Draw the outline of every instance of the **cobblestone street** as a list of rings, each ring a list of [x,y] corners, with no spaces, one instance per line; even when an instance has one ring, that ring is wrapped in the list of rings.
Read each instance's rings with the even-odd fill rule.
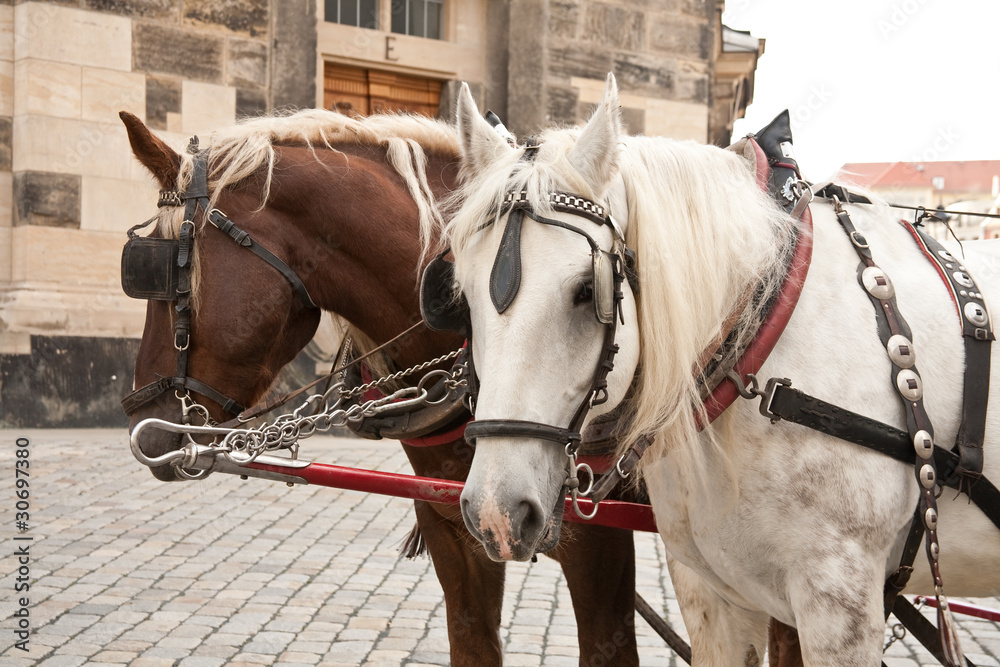
[[[7,473],[0,510],[7,557],[0,560],[4,594],[0,597],[0,661],[4,665],[114,665],[206,667],[218,665],[449,665],[443,596],[428,559],[404,560],[396,550],[415,522],[410,501],[314,486],[289,487],[280,483],[217,475],[204,482],[166,484],[157,481],[130,455],[124,430],[5,431],[3,446]],[[555,562],[541,557],[538,562],[509,564],[502,629],[507,665],[578,665],[575,622],[564,578]],[[303,442],[303,459],[395,472],[410,472],[398,443],[319,437]],[[686,637],[666,571],[659,537],[637,533],[638,591]],[[976,665],[1000,667],[1000,625],[957,615],[964,649]],[[30,439],[30,528],[25,533],[15,531],[13,455],[15,437]],[[643,621],[637,620],[642,665],[683,665]],[[908,637],[892,646],[884,660],[889,667],[938,664]],[[19,594],[30,596],[30,652],[14,647]],[[18,561],[9,555],[25,542],[30,545],[30,593],[14,593]],[[972,603],[1000,609],[1000,599],[983,599]]]

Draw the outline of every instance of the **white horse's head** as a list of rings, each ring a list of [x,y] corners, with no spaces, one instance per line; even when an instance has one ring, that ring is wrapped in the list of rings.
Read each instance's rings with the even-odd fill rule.
[[[449,227],[459,282],[470,305],[473,359],[480,382],[476,404],[476,457],[462,496],[462,511],[467,526],[494,559],[525,560],[554,546],[558,540],[568,468],[566,429],[579,431],[592,417],[620,403],[634,375],[639,353],[635,298],[625,277],[625,237],[610,215],[627,218],[625,190],[617,169],[620,140],[619,100],[613,77],[609,77],[605,98],[583,130],[553,131],[541,136],[537,149],[513,149],[482,119],[466,87],[458,102],[458,126],[464,153],[465,202]],[[608,346],[618,345],[610,374],[600,371]],[[516,203],[512,206],[503,199],[510,194]]]

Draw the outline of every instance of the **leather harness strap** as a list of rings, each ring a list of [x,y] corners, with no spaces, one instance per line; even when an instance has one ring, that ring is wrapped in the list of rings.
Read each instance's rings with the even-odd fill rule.
[[[983,463],[983,450],[988,401],[991,354],[991,343],[995,339],[981,290],[962,264],[936,240],[907,222],[901,221],[920,249],[935,268],[948,288],[962,325],[965,351],[965,365],[961,422],[954,447],[960,458],[960,465],[950,473],[949,477],[960,476],[973,485],[982,477]],[[871,199],[834,184],[827,184],[817,188],[816,196],[838,200],[844,203],[872,204]]]
[[[984,304],[983,296],[973,278],[956,258],[934,239],[908,223],[903,224],[941,276],[948,287],[962,323],[965,354],[965,366],[961,423],[956,439],[955,447],[960,457],[960,463],[954,474],[967,478],[973,485],[982,475],[984,460],[983,452],[988,401],[991,354],[991,343],[995,338]]]
[[[903,463],[913,464],[917,458],[909,433],[878,421],[828,403],[772,378],[762,393],[760,413],[773,421],[782,419],[873,450]],[[970,487],[965,484],[961,489],[1000,530],[1000,490],[985,476]],[[940,482],[959,491],[960,483],[952,474],[959,464],[959,454],[934,445],[933,456],[940,475]]]

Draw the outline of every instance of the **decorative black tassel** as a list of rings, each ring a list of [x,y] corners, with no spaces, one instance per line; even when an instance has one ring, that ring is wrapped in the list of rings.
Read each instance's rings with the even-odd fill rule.
[[[403,541],[399,549],[400,555],[408,559],[413,559],[421,555],[427,555],[426,546],[418,524],[415,524],[413,528]]]

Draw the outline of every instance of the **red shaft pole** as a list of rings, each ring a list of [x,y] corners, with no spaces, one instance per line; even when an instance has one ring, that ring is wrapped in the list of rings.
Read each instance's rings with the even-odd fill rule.
[[[359,469],[319,463],[312,463],[306,467],[294,469],[254,462],[246,466],[275,473],[300,477],[315,485],[379,494],[445,504],[458,504],[464,483],[460,482],[393,473]],[[566,521],[594,524],[635,531],[657,532],[652,510],[649,505],[609,500],[601,502],[596,516],[589,521],[580,518],[572,508],[571,500],[567,498],[564,515]],[[593,508],[592,501],[580,498],[578,502],[581,510],[589,514]]]
[[[949,598],[948,606],[953,612],[976,617],[995,622],[1000,622],[1000,611],[984,607],[954,601]],[[917,596],[914,601],[915,604],[922,602],[928,606],[937,608],[938,604],[937,598],[933,597]]]

